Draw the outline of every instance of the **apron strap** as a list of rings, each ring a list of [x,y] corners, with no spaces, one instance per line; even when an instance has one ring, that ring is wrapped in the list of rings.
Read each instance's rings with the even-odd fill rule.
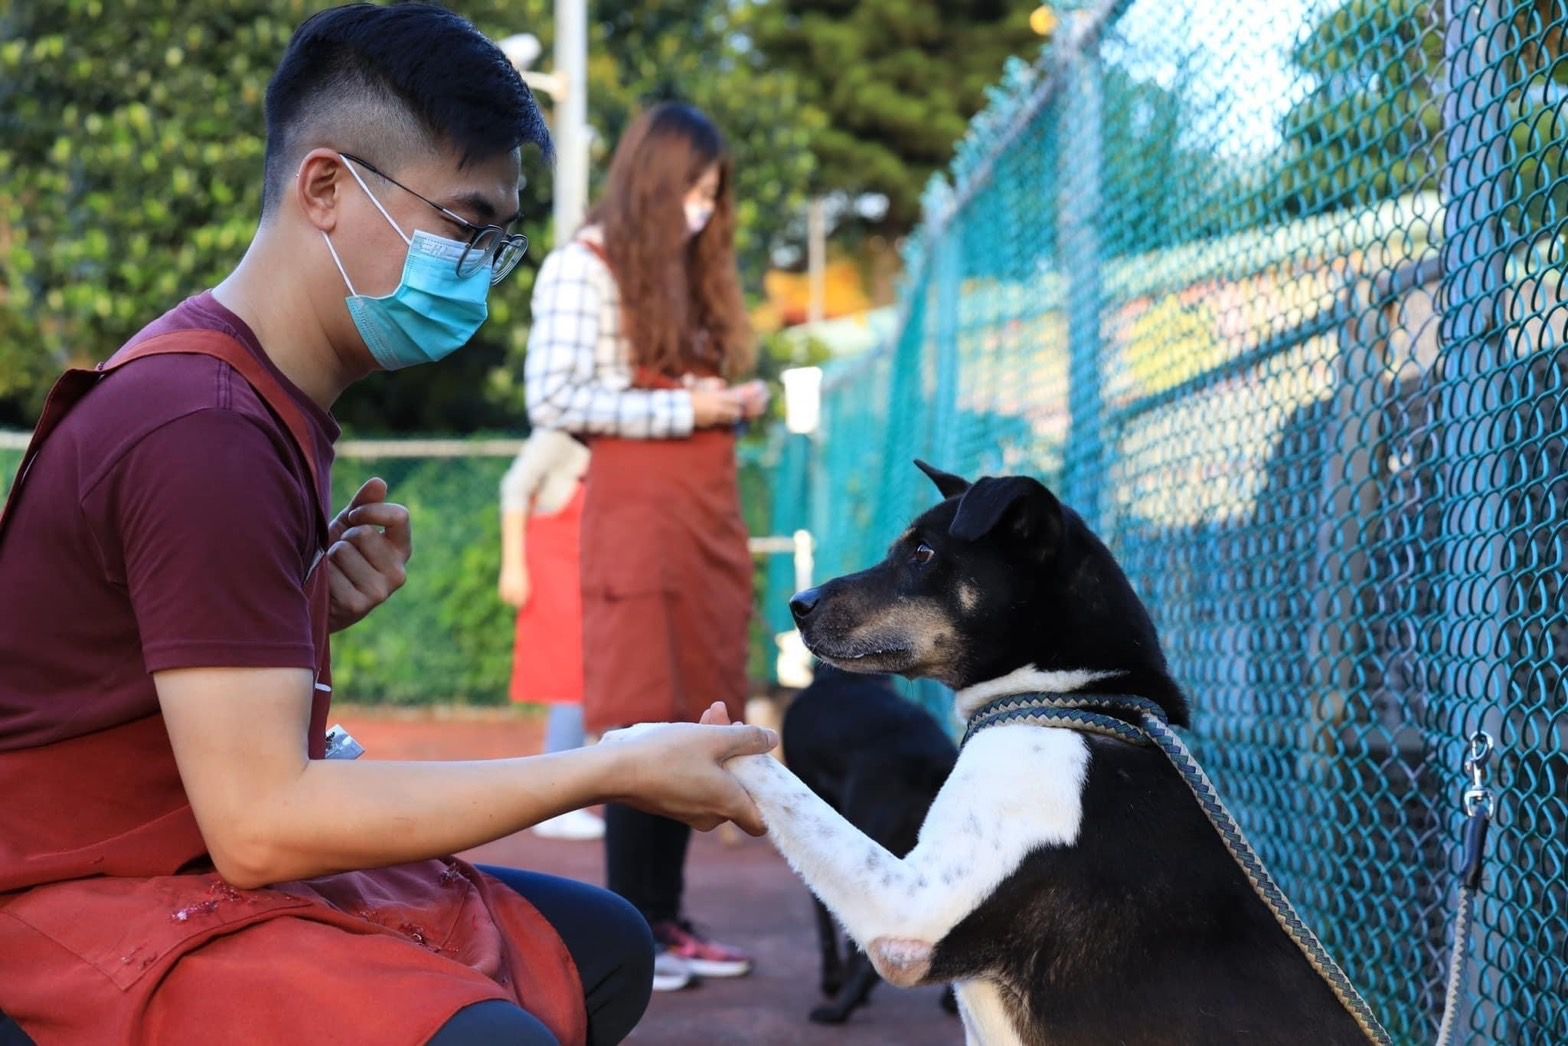
[[[96,385],[97,375],[91,371],[79,369],[69,369],[59,378],[48,394],[42,411],[22,458],[4,505],[0,510],[0,544],[2,544],[12,515],[12,510],[29,475],[33,464],[47,436],[54,430],[69,411]]]
[[[325,755],[325,734],[331,699],[330,640],[329,634],[330,592],[323,563],[330,531],[329,491],[325,485],[327,478],[320,474],[314,428],[292,395],[253,352],[231,335],[211,329],[177,331],[147,340],[119,351],[97,368],[101,375],[148,356],[185,354],[204,355],[224,361],[241,375],[290,433],[296,449],[308,468],[315,492],[316,524],[320,544],[315,561],[308,567],[305,582],[310,608],[318,663],[308,737],[309,757],[316,759]]]
[[[585,237],[579,237],[578,241],[596,255],[610,271],[613,277],[615,274],[615,270],[607,251],[603,244]]]
[[[157,336],[123,349],[93,369],[69,368],[52,387],[24,455],[0,516],[0,543],[3,541],[12,510],[47,437],[56,429],[67,414],[94,388],[103,376],[135,360],[158,355],[203,355],[221,360],[239,373],[286,428],[311,477],[316,503],[317,525],[324,543],[328,533],[327,492],[319,469],[315,430],[293,397],[271,371],[251,351],[231,335],[211,330],[185,330]]]
[[[304,460],[316,489],[320,492],[322,480],[319,470],[314,429],[297,403],[271,371],[247,348],[233,336],[216,330],[197,329],[177,331],[151,338],[116,353],[96,368],[99,373],[108,373],[136,360],[151,356],[184,354],[209,356],[227,363],[245,379],[288,430]]]

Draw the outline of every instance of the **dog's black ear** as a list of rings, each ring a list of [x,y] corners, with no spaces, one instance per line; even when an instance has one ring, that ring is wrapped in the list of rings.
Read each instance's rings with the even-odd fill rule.
[[[1041,483],[1031,477],[1011,476],[1007,477],[983,477],[974,483],[963,496],[956,515],[949,528],[949,535],[961,540],[975,541],[989,534],[1005,521],[1013,535],[1043,548],[1055,542],[1061,531],[1062,519],[1060,502]]]
[[[971,485],[968,481],[959,476],[945,472],[930,465],[923,461],[917,459],[913,462],[921,471],[931,479],[945,499],[961,495],[970,489]]]

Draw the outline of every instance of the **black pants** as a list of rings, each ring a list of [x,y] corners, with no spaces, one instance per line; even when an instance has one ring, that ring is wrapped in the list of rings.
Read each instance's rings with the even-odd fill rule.
[[[616,804],[605,807],[606,881],[609,889],[630,903],[651,923],[676,919],[681,915],[684,884],[684,865],[691,829],[685,824]]]
[[[520,893],[550,922],[562,938],[577,967],[586,999],[590,1045],[619,1043],[640,1020],[651,995],[653,947],[646,921],[631,906],[604,890],[562,878],[504,868],[484,867],[485,871]],[[514,1004],[493,1000],[461,1009],[430,1041],[429,1046],[556,1046],[557,1042],[541,1022]],[[0,1046],[32,1046],[32,1040],[0,1013]]]

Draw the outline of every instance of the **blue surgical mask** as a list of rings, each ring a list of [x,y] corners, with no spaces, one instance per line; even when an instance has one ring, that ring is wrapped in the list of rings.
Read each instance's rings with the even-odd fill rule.
[[[491,269],[484,265],[468,277],[459,276],[456,269],[467,245],[418,230],[410,239],[391,217],[354,168],[353,161],[344,160],[347,168],[378,210],[409,247],[403,273],[396,290],[382,298],[357,294],[326,232],[322,234],[351,294],[345,299],[352,318],[374,359],[387,371],[443,359],[468,342],[487,319]]]

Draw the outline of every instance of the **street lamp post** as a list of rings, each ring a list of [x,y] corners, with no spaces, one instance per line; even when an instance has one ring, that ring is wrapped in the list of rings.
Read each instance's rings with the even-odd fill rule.
[[[587,120],[587,27],[586,0],[555,0],[555,71],[546,74],[529,68],[542,52],[539,40],[531,34],[517,34],[500,41],[500,47],[531,89],[551,97],[557,159],[556,163],[553,214],[556,244],[562,243],[580,227],[586,211],[588,188],[588,149],[591,133]]]

